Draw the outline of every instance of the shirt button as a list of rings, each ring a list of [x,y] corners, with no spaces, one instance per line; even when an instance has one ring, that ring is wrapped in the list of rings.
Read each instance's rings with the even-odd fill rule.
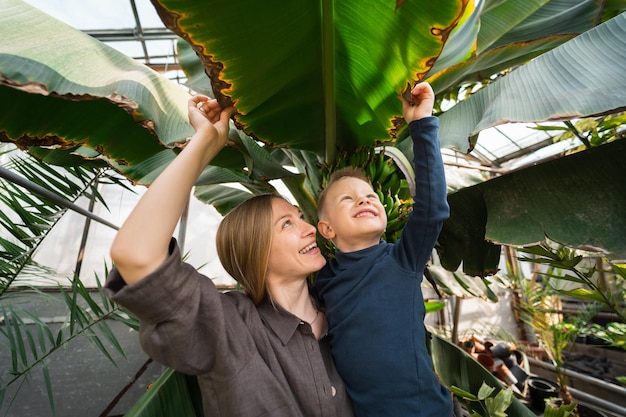
[[[331,392],[333,397],[335,397],[337,392],[335,387],[333,386],[331,386]]]

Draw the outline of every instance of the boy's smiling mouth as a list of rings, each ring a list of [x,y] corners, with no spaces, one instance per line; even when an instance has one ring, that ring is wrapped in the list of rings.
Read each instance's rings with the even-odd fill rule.
[[[356,218],[369,217],[377,217],[378,215],[378,213],[377,212],[373,210],[367,209],[368,210],[363,210],[358,212],[355,216]]]

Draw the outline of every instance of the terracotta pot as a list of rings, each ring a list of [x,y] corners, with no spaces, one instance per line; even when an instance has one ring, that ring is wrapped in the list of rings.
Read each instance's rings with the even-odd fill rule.
[[[476,360],[484,367],[489,371],[493,373],[494,369],[495,362],[493,357],[489,355],[485,354],[478,354]]]
[[[509,386],[518,384],[518,380],[514,374],[505,363],[501,362],[495,367],[495,374],[503,381]]]
[[[485,347],[482,340],[474,336],[473,335],[472,339],[474,346],[476,352],[483,352],[485,351]]]
[[[523,342],[523,345],[526,352],[528,356],[538,360],[541,361],[543,360],[545,352],[545,350],[535,342]]]

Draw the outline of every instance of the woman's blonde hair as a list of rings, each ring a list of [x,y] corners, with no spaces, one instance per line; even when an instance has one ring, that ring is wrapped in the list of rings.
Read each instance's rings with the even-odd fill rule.
[[[216,238],[216,245],[218,256],[224,269],[241,285],[246,293],[256,305],[268,295],[266,279],[266,274],[272,238],[272,199],[282,197],[272,194],[265,194],[250,198],[236,207],[223,218],[217,231]]]

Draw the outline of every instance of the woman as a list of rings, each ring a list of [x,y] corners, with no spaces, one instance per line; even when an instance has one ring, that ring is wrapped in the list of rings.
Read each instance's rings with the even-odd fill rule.
[[[307,277],[326,263],[316,244],[316,229],[303,220],[297,208],[278,196],[266,195],[253,198],[241,204],[223,219],[216,237],[218,254],[225,269],[242,285],[244,292],[219,293],[211,281],[182,260],[175,241],[171,237],[194,182],[208,163],[228,142],[229,119],[234,108],[221,109],[216,101],[203,96],[194,96],[188,103],[189,120],[196,132],[183,150],[146,191],[118,233],[110,250],[115,266],[105,285],[110,297],[133,312],[141,320],[140,341],[145,352],[156,361],[185,373],[197,375],[203,396],[204,414],[210,416],[353,416],[352,407],[331,358],[326,335],[327,324],[325,316],[309,293]]]

